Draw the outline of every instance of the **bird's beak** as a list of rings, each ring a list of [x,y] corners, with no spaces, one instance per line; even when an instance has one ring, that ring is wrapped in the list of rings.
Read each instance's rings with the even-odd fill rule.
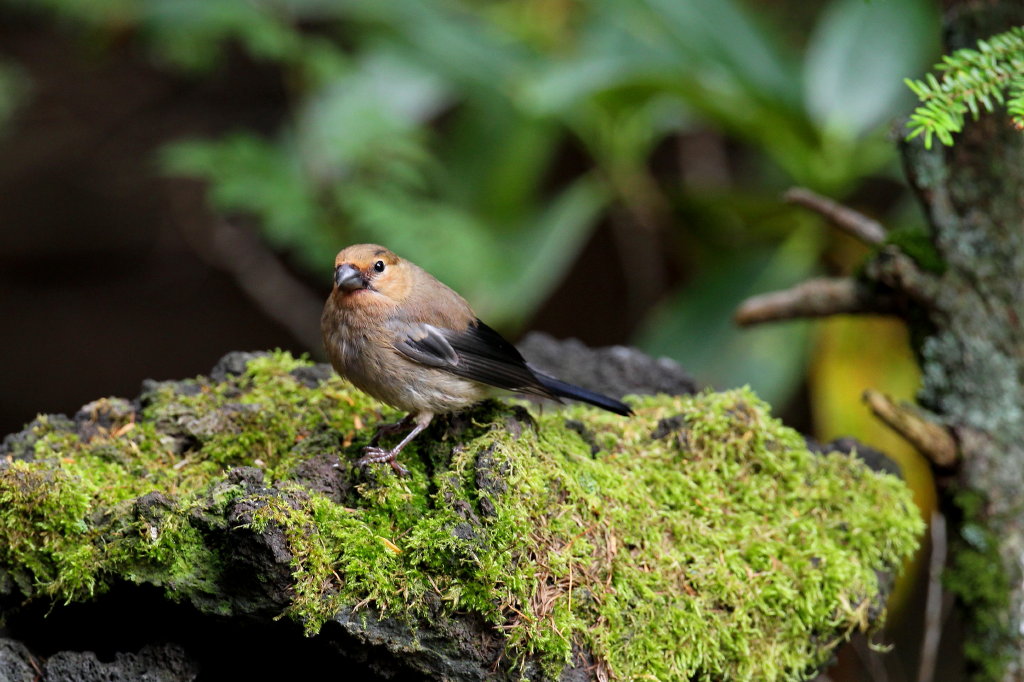
[[[347,291],[353,291],[365,287],[365,283],[362,275],[360,271],[352,265],[346,263],[336,267],[334,279],[336,286],[340,289]]]

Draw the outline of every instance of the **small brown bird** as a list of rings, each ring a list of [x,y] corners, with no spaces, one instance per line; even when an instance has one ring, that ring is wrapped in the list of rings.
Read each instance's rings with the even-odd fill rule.
[[[341,251],[335,259],[334,286],[322,312],[321,327],[324,344],[334,369],[357,387],[380,401],[410,413],[401,422],[380,427],[358,464],[389,463],[399,475],[407,472],[396,460],[398,453],[429,424],[435,415],[457,411],[485,398],[493,387],[558,400],[564,397],[582,401],[624,416],[633,414],[629,406],[619,401],[558,380],[530,368],[514,346],[478,319],[463,297],[414,264],[375,244],[356,244]],[[409,434],[390,451],[376,446],[381,436],[414,426]]]

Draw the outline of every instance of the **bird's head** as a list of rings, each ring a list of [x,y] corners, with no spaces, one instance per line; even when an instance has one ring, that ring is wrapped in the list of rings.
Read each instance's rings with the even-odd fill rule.
[[[374,298],[379,302],[381,296],[396,302],[402,301],[408,293],[410,284],[404,261],[394,253],[384,247],[372,244],[360,244],[347,247],[336,255],[334,271],[334,293],[340,296],[349,303],[367,302]]]

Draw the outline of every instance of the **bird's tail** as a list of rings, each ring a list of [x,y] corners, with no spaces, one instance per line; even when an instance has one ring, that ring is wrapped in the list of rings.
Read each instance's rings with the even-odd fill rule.
[[[624,416],[630,416],[634,413],[631,408],[623,402],[577,386],[559,380],[553,377],[534,371],[535,375],[543,386],[557,397],[562,397],[585,402],[605,410]]]

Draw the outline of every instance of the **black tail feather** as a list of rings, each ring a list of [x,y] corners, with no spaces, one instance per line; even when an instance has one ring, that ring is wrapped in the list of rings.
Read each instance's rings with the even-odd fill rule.
[[[623,402],[577,386],[559,380],[536,371],[534,373],[542,385],[555,396],[567,398],[588,403],[605,410],[624,416],[630,416],[634,413],[631,408]]]

